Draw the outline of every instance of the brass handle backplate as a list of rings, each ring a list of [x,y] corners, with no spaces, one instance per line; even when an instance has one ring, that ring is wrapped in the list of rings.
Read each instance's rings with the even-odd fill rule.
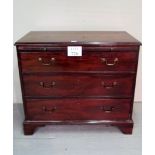
[[[102,80],[101,84],[104,88],[109,89],[114,87],[118,85],[118,82],[114,81],[114,82],[111,83],[113,84],[107,84],[103,81]]]
[[[119,60],[117,59],[119,58],[115,58],[113,61],[113,63],[108,63],[108,60],[105,58],[101,58],[101,62],[106,64],[108,66],[112,66],[116,65],[116,62],[117,64]]]
[[[43,59],[44,58],[39,57],[38,59],[39,63],[40,61],[42,65],[49,66],[54,64],[55,60],[56,59],[52,57],[49,61],[48,63],[45,63]]]
[[[115,108],[116,107],[110,106],[102,106],[101,109],[103,111],[106,113],[111,113]]]
[[[44,88],[52,88],[57,84],[55,83],[57,82],[53,81],[49,83],[46,83],[41,81],[41,82],[38,84]]]
[[[53,107],[49,109],[47,107],[43,106],[42,109],[44,112],[50,112],[51,113],[56,111],[57,107]]]

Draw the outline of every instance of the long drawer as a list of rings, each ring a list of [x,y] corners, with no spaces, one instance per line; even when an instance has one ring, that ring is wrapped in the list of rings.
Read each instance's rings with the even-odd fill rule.
[[[98,97],[102,96],[113,97],[131,97],[132,95],[132,91],[134,82],[134,76],[130,74],[121,75],[117,74],[115,75],[95,74],[56,74],[44,75],[40,74],[42,75],[25,75],[23,76],[25,97],[26,96],[38,97],[42,96],[45,97],[57,97],[63,96],[61,97],[80,96],[89,96],[94,97],[98,96]]]
[[[67,52],[25,52],[19,53],[19,57],[21,62],[22,71],[23,73],[32,72],[52,72],[52,71],[56,72],[79,71],[101,71],[110,72],[114,71],[121,72],[130,72],[128,71],[136,72],[136,67],[138,54],[139,53],[130,51],[131,52],[90,52],[84,51],[86,52],[83,52],[82,56],[76,56],[72,57],[67,56]]]
[[[116,120],[121,119],[119,120],[128,119],[129,115],[130,105],[131,100],[127,99],[62,99],[64,100],[56,99],[27,99],[26,102],[27,120],[49,120],[47,121],[58,120],[60,121],[69,120]]]

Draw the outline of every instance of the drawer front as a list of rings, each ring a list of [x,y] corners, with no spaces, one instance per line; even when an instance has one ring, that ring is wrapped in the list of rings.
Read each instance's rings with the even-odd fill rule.
[[[114,75],[94,74],[72,74],[70,75],[66,74],[62,75],[56,74],[52,74],[54,75],[24,75],[23,78],[25,91],[24,91],[26,96],[35,96],[33,97],[42,96],[58,97],[60,96],[64,97],[75,96],[110,96],[115,97],[119,96],[124,97],[131,97],[132,95],[133,82],[134,76],[132,75]]]
[[[21,61],[22,71],[23,73],[28,72],[49,72],[53,71],[57,72],[78,71],[103,71],[107,72],[112,71],[117,71],[121,72],[126,71],[124,72],[131,71],[136,71],[136,67],[138,54],[137,52],[90,52],[84,51],[86,52],[83,52],[82,56],[73,56],[67,56],[67,52],[35,52],[19,53],[19,57]]]
[[[61,99],[63,100],[54,99],[46,100],[48,99],[43,100],[31,99],[26,100],[27,119],[32,120],[64,120],[109,120],[128,119],[129,115],[130,104],[131,100],[127,99],[76,99]]]

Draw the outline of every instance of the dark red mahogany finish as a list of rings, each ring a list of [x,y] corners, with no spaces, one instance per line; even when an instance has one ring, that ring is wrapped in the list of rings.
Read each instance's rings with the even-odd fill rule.
[[[116,97],[118,96],[127,97],[131,97],[132,95],[133,79],[133,75],[118,75],[118,74],[114,76],[113,75],[97,74],[93,73],[95,74],[86,74],[88,75],[80,74],[73,74],[61,75],[63,74],[57,75],[52,75],[54,74],[48,75],[25,75],[23,76],[24,88],[25,96],[28,97],[36,97],[41,96],[46,97],[71,97],[75,96],[84,97],[93,96],[97,97],[102,96],[102,97],[107,96],[112,96]]]
[[[139,49],[141,43],[126,32],[98,31],[58,31],[60,32],[54,31],[34,31],[29,33],[15,43],[17,50],[21,84],[24,107],[25,114],[24,127],[24,135],[32,135],[37,127],[53,124],[97,124],[117,126],[124,134],[131,134],[133,128],[132,113],[137,69]],[[67,56],[67,46],[82,46],[82,56],[74,57],[76,56]]]
[[[63,120],[63,121],[72,120],[112,120],[118,119],[116,120],[128,119],[129,115],[130,103],[130,99],[62,99],[64,100],[56,99],[28,99],[26,100],[27,106],[27,119],[34,120],[54,120],[58,121]]]
[[[66,52],[67,54],[67,51],[63,52],[49,52],[49,51],[45,53],[41,52],[22,52],[20,55],[22,70],[23,73],[36,72],[40,71],[41,72],[49,72],[53,71],[54,72],[83,71],[100,71],[104,72],[113,71],[119,71],[125,72],[132,71],[134,72],[136,68],[136,61],[137,55],[138,53],[131,51],[133,52],[104,52],[104,50],[99,52],[94,51],[90,52],[84,52],[82,56],[83,57],[67,57]],[[105,65],[103,61],[102,62],[103,58],[106,58],[109,63],[111,62],[112,63],[115,58],[119,58],[119,62],[114,66],[113,67]],[[51,63],[51,65],[42,65],[42,63]],[[42,58],[42,62],[38,61],[38,58]],[[54,62],[50,62],[51,58],[54,58]],[[84,66],[82,65],[85,64]]]

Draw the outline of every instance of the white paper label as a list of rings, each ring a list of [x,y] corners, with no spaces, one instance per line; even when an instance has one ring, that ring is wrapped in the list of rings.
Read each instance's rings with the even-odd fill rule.
[[[68,46],[67,51],[67,56],[82,56],[82,46]]]

